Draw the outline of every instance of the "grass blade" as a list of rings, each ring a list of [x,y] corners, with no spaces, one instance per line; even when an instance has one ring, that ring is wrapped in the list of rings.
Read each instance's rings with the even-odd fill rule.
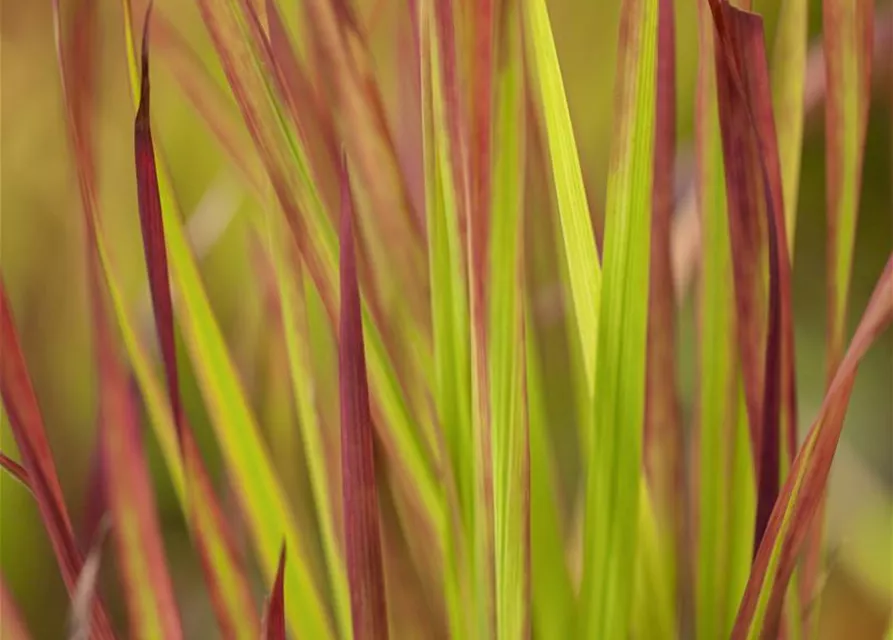
[[[733,640],[775,636],[779,628],[782,607],[788,582],[794,569],[806,535],[816,513],[820,498],[825,488],[833,458],[843,426],[846,411],[860,361],[873,342],[893,321],[893,255],[891,255],[847,351],[830,385],[817,418],[813,424],[797,456],[770,518],[763,541],[758,551],[732,634]]]
[[[762,20],[756,15],[733,8],[726,0],[717,0],[711,3],[720,44],[717,50],[717,77],[721,126],[727,171],[726,176],[739,323],[739,342],[752,436],[758,485],[758,496],[754,543],[755,552],[778,494],[783,436],[786,448],[792,455],[795,448],[796,416],[793,329],[791,306],[790,272],[780,166],[765,53]],[[756,364],[746,353],[758,344],[761,321],[752,315],[755,298],[748,297],[760,288],[761,275],[753,271],[753,259],[761,253],[756,237],[761,214],[765,216],[768,241],[768,313],[762,374],[752,367]],[[757,232],[748,238],[747,226]],[[754,388],[761,381],[762,389]]]
[[[194,259],[190,252],[164,166],[156,154],[156,171],[172,280],[179,294],[178,318],[220,446],[253,538],[261,568],[271,580],[276,571],[279,551],[284,536],[293,558],[286,568],[287,578],[291,587],[286,597],[288,624],[297,635],[324,639],[330,637],[329,623],[316,586],[301,555],[302,546],[284,491],[274,475],[269,455],[261,442],[259,431],[205,291]],[[133,44],[130,3],[123,0],[124,22],[135,108],[139,101],[137,56]]]
[[[622,6],[617,81],[618,106],[607,192],[603,284],[599,311],[593,435],[591,439],[586,478],[586,511],[584,535],[584,569],[581,599],[584,634],[591,637],[621,637],[629,622],[635,575],[629,568],[635,566],[640,503],[640,487],[644,410],[650,250],[655,131],[658,25],[659,6],[657,0],[625,0]]]
[[[872,46],[874,30],[874,3],[869,0],[823,0],[823,40],[825,55],[825,76],[827,91],[825,115],[826,162],[827,278],[826,382],[830,385],[842,358],[848,332],[847,311],[861,189],[863,158],[871,96]],[[807,544],[800,592],[805,602],[816,600],[816,590],[822,567],[825,508],[823,499]],[[819,606],[815,606],[809,616],[814,626]]]
[[[493,510],[496,638],[519,639],[530,638],[531,619],[530,496],[530,453],[527,411],[523,301],[523,207],[526,123],[524,106],[520,12],[519,4],[510,0],[506,4],[498,50],[497,91],[495,118],[493,182],[489,255],[489,323],[487,328],[490,395],[489,402],[492,433],[491,455]],[[479,209],[474,215],[484,215]]]
[[[58,562],[68,593],[73,595],[83,564],[83,559],[77,545],[62,494],[40,411],[14,323],[11,307],[4,284],[0,280],[0,352],[4,353],[0,361],[0,391],[13,436],[22,459],[22,466],[27,475],[42,519]],[[92,621],[94,632],[98,638],[114,638],[108,617],[101,603],[97,599],[92,610]]]
[[[676,104],[675,23],[672,0],[659,0],[658,25],[654,163],[652,195],[651,239],[644,436],[644,459],[650,490],[657,513],[657,523],[644,520],[643,525],[652,525],[661,533],[660,540],[669,540],[667,547],[672,553],[656,554],[653,559],[666,565],[669,584],[675,583],[674,590],[680,613],[686,612],[688,596],[685,592],[687,581],[688,554],[686,541],[687,505],[683,467],[683,436],[676,381],[676,347],[675,298],[671,259],[671,233],[674,202],[674,170],[676,150]]]
[[[531,68],[536,72],[532,80],[542,112],[550,156],[569,277],[574,316],[579,334],[587,385],[590,395],[594,389],[596,352],[601,288],[601,269],[574,136],[565,94],[558,58],[545,0],[532,0],[525,3],[525,38]]]
[[[342,167],[342,202],[340,240],[341,306],[339,357],[339,379],[341,406],[343,515],[348,579],[351,591],[351,608],[354,638],[387,640],[388,631],[375,468],[373,430],[369,400],[359,292],[354,249],[352,197],[345,158]]]
[[[698,3],[699,56],[695,124],[696,158],[697,162],[696,199],[703,236],[698,304],[698,323],[701,336],[698,363],[699,374],[696,427],[697,493],[695,603],[694,636],[700,640],[710,640],[727,635],[732,626],[735,608],[743,591],[752,556],[755,485],[746,410],[741,391],[740,363],[737,355],[734,302],[731,246],[724,162],[717,99],[714,27],[708,4]]]
[[[482,451],[476,446],[473,418],[471,379],[471,323],[460,233],[460,209],[463,205],[464,163],[460,146],[464,139],[459,129],[452,27],[452,2],[436,3],[423,1],[419,8],[420,71],[423,149],[432,327],[436,381],[433,391],[437,418],[442,430],[460,514],[446,513],[440,524],[445,540],[444,586],[451,634],[456,636],[492,633],[491,618],[491,555],[487,553],[489,512],[482,499],[481,468],[485,461]]]
[[[29,640],[30,635],[25,624],[24,619],[19,610],[16,603],[2,578],[0,578],[0,617],[0,637],[9,640]]]
[[[286,562],[286,548],[283,542],[275,579],[268,599],[262,625],[261,637],[267,640],[286,640],[286,625],[284,609],[284,570]]]
[[[150,90],[148,36],[152,5],[150,4],[144,20],[141,55],[140,95],[134,127],[134,144],[140,220],[146,264],[157,334],[163,359],[170,401],[179,439],[182,443],[182,407],[177,370],[172,297],[163,222],[150,120]]]
[[[71,46],[63,42],[59,3],[53,4],[60,68],[68,113],[69,135],[75,152],[86,232],[87,280],[93,319],[93,333],[99,381],[98,420],[100,465],[104,481],[100,489],[108,503],[114,524],[113,532],[123,577],[124,589],[132,633],[139,636],[181,638],[182,632],[158,524],[152,487],[142,447],[141,432],[127,374],[119,359],[108,318],[93,224],[96,204],[95,183],[92,167],[88,125],[91,85],[89,71],[75,90],[69,81],[66,64],[71,63],[75,69],[88,71],[91,67],[90,54],[82,40],[74,39]],[[92,9],[90,4],[82,4],[75,25],[82,28]]]
[[[250,591],[241,563],[236,557],[231,535],[212,490],[188,426],[181,432],[183,449],[178,448],[175,423],[143,350],[135,342],[134,325],[122,308],[119,290],[112,271],[107,265],[95,191],[94,162],[87,117],[90,92],[86,89],[93,64],[79,43],[83,33],[82,23],[73,23],[71,45],[64,44],[58,5],[54,4],[59,52],[59,64],[68,113],[67,122],[78,173],[85,219],[93,296],[97,304],[103,294],[99,282],[101,267],[137,377],[149,406],[153,425],[156,429],[179,498],[199,551],[215,611],[225,634],[241,637],[256,637],[258,627]],[[183,476],[183,460],[190,473],[190,488],[196,500],[191,511],[186,506]],[[99,322],[105,324],[106,305],[98,303],[95,310]],[[101,335],[110,330],[97,328],[97,343],[106,341]],[[103,429],[100,435],[100,455],[104,458],[107,447],[102,445]],[[97,468],[101,469],[109,465],[100,458]],[[71,82],[73,71],[80,80],[76,85]],[[126,393],[130,394],[128,381]]]
[[[799,189],[804,117],[805,113],[804,96],[806,77],[808,14],[809,0],[784,0],[781,5],[772,62],[772,88],[774,115],[777,126],[779,151],[782,175],[783,195],[789,255],[793,261]]]

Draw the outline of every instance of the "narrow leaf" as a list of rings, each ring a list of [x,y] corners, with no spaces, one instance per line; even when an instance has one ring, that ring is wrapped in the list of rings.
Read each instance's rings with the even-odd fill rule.
[[[164,364],[169,397],[177,429],[178,439],[182,442],[182,407],[177,370],[173,310],[164,228],[150,121],[150,89],[148,37],[152,3],[150,3],[143,24],[140,84],[140,96],[134,127],[134,143],[140,219],[144,251],[157,334]]]
[[[284,608],[284,570],[286,562],[286,550],[285,543],[283,543],[275,579],[269,595],[263,620],[261,637],[266,640],[286,640],[286,626]]]
[[[22,459],[22,467],[26,473],[69,594],[73,594],[83,565],[83,559],[78,549],[62,494],[40,411],[21,348],[4,283],[0,280],[0,351],[4,355],[0,360],[0,391],[14,439]],[[114,638],[108,617],[101,603],[96,601],[92,611],[93,629],[98,638]]]
[[[156,173],[172,280],[179,294],[178,318],[217,437],[222,454],[253,537],[260,567],[271,580],[276,571],[279,550],[284,536],[293,556],[286,568],[290,589],[286,597],[289,624],[296,634],[321,639],[330,637],[329,623],[316,586],[301,555],[302,545],[284,492],[273,472],[273,466],[260,438],[259,431],[201,280],[197,266],[188,245],[167,174],[160,157],[156,155]],[[133,43],[130,3],[122,0],[125,32],[135,108],[139,101],[139,77],[136,52]]]
[[[531,83],[537,88],[536,94],[542,111],[552,168],[570,283],[570,294],[582,351],[587,387],[591,394],[594,387],[601,284],[601,271],[581,169],[557,54],[545,0],[532,0],[525,3],[525,38],[532,70],[536,71]]]
[[[342,482],[347,571],[351,592],[351,608],[354,637],[359,640],[388,638],[388,629],[376,481],[373,428],[369,400],[359,292],[354,251],[353,210],[346,160],[342,164],[342,193],[340,243],[341,315],[339,333],[339,381],[341,402]]]
[[[808,0],[784,0],[781,4],[771,69],[774,116],[777,125],[779,153],[781,165],[788,251],[793,261],[799,190],[804,117],[806,109],[804,102],[807,62]]]
[[[530,637],[531,620],[530,495],[530,455],[527,412],[523,300],[523,207],[526,130],[523,90],[520,4],[510,0],[505,5],[505,20],[498,51],[492,199],[489,257],[489,317],[487,329],[490,396],[489,405],[492,433],[491,455],[493,510],[496,638],[522,640]]]
[[[616,93],[618,97],[612,155],[607,189],[603,285],[599,310],[597,356],[595,367],[594,429],[589,443],[584,534],[584,560],[581,598],[583,633],[589,637],[612,638],[626,634],[633,597],[639,515],[641,466],[646,374],[646,355],[653,176],[654,167],[658,25],[659,3],[655,0],[626,0],[622,3]]]
[[[824,70],[826,86],[825,135],[827,242],[827,280],[826,383],[830,384],[841,360],[847,335],[849,293],[859,208],[865,143],[871,98],[872,42],[874,31],[874,3],[870,0],[823,0],[823,40],[825,56]],[[801,592],[805,601],[813,602],[822,567],[825,508],[823,499],[806,547]],[[819,607],[808,615],[815,621]]]
[[[796,418],[793,329],[791,306],[790,271],[779,158],[771,100],[762,24],[758,16],[734,8],[725,0],[715,0],[711,4],[720,44],[716,52],[720,119],[726,163],[726,181],[729,197],[729,213],[739,328],[739,347],[750,421],[758,485],[758,496],[754,545],[759,545],[770,512],[778,494],[783,432],[787,434],[787,449],[793,455]],[[753,267],[761,253],[759,237],[761,224],[767,229],[769,290],[763,371],[757,370],[748,350],[759,349],[762,320],[752,315],[763,276]]]
[[[812,523],[828,479],[831,465],[842,430],[859,363],[871,345],[893,321],[893,255],[891,255],[847,351],[830,385],[820,410],[796,458],[767,525],[766,533],[758,551],[732,634],[733,640],[748,638],[775,637],[779,628],[781,613],[788,582],[795,567],[806,535]]]
[[[78,174],[85,219],[92,291],[101,292],[100,268],[138,381],[149,406],[149,413],[159,439],[176,490],[200,554],[215,611],[225,634],[255,636],[258,628],[250,590],[241,563],[236,557],[229,526],[223,518],[189,429],[184,421],[181,450],[178,443],[177,430],[170,409],[145,353],[135,341],[134,323],[122,307],[118,285],[113,270],[108,267],[95,187],[93,152],[87,115],[90,93],[84,89],[94,63],[82,49],[74,48],[82,36],[82,24],[73,22],[69,46],[63,37],[58,5],[54,4],[59,54],[59,65],[68,113],[67,123]],[[96,471],[107,476],[106,447],[103,443],[104,431],[100,429]],[[103,506],[106,500],[103,489],[110,483],[108,477],[101,477],[90,498]],[[190,489],[195,501],[191,512],[186,505],[183,476],[184,464],[190,475]],[[94,313],[107,314],[107,308],[102,299],[102,293],[93,293],[99,306]],[[99,522],[101,506],[94,505],[96,512],[94,522]],[[108,330],[97,331],[97,341],[101,341],[100,334]],[[73,84],[72,77],[78,77],[79,82]]]
[[[676,110],[675,23],[672,0],[659,0],[658,25],[654,162],[652,190],[651,239],[644,437],[644,460],[654,505],[657,511],[657,521],[654,525],[674,552],[653,556],[662,560],[668,570],[670,585],[674,580],[674,572],[679,576],[674,588],[676,601],[682,606],[686,599],[688,556],[686,537],[687,505],[683,464],[683,436],[676,381],[676,347],[675,298],[671,264],[671,228],[674,205],[674,169],[676,150]]]

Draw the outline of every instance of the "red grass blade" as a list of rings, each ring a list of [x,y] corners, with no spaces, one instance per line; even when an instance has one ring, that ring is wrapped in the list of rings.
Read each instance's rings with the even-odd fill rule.
[[[78,174],[85,225],[89,275],[97,344],[100,354],[103,382],[101,401],[105,421],[111,413],[111,429],[129,429],[121,443],[141,458],[139,430],[135,428],[135,400],[131,397],[130,380],[113,351],[102,282],[102,268],[98,255],[99,221],[89,117],[92,94],[87,81],[96,65],[83,45],[83,21],[75,22],[65,39],[61,32],[61,20],[57,3],[53,8],[56,14],[60,72],[68,111],[67,123]],[[237,556],[228,524],[223,517],[189,428],[184,419],[181,441],[186,485],[195,499],[193,511],[186,514],[202,563],[211,594],[211,600],[225,636],[229,637],[239,629],[259,629],[254,604],[241,563]],[[100,428],[94,479],[91,484],[86,522],[87,536],[106,508],[106,502],[122,483],[120,475],[128,482],[134,474],[143,476],[129,489],[144,494],[151,490],[143,461],[120,461],[109,450],[108,437],[117,438],[119,434]],[[163,575],[156,578],[163,595],[163,608],[172,609],[173,601]],[[154,514],[141,514],[144,532],[149,532]],[[157,558],[162,557],[160,540],[154,540],[150,552]],[[118,500],[125,506],[133,506],[136,502],[125,495]],[[113,391],[127,396],[116,401],[108,397]],[[228,587],[231,598],[227,600],[224,594]],[[120,414],[122,421],[116,422],[115,414]]]
[[[4,284],[0,280],[0,354],[0,390],[13,436],[22,458],[22,466],[28,477],[42,519],[61,570],[62,577],[70,594],[73,594],[83,564],[83,560],[74,537],[70,519],[63,498],[55,466],[45,432],[43,422],[14,324],[11,307]],[[108,618],[101,603],[97,601],[93,608],[93,628],[97,638],[114,638]]]
[[[842,431],[845,416],[859,364],[870,346],[893,321],[893,254],[891,254],[849,347],[830,385],[818,415],[797,457],[769,520],[763,540],[759,548],[738,614],[732,636],[733,640],[739,640],[756,635],[763,637],[776,637],[788,582],[795,567],[805,538],[815,515],[827,482],[833,457]],[[762,611],[762,619],[754,619]]]
[[[872,42],[875,3],[870,0],[824,0],[823,5],[823,40],[825,55],[824,66],[827,94],[825,117],[826,150],[827,254],[827,347],[826,380],[829,385],[843,356],[848,330],[847,311],[861,187],[863,157],[871,98]],[[825,504],[823,500],[806,548],[801,587],[804,602],[813,602],[822,566]],[[813,607],[807,614],[813,627],[817,615],[818,607]]]
[[[675,301],[671,262],[671,232],[674,203],[674,171],[676,147],[676,108],[675,25],[672,0],[660,0],[658,12],[657,72],[653,184],[652,195],[651,247],[644,432],[644,459],[662,527],[672,536],[677,560],[677,598],[681,604],[683,598],[688,554],[685,539],[687,505],[685,495],[682,460],[683,443],[675,373]]]
[[[144,21],[142,41],[140,101],[134,124],[134,145],[140,219],[145,257],[157,334],[161,349],[170,400],[179,440],[182,448],[183,416],[177,369],[173,309],[163,223],[153,142],[151,130],[148,34],[152,6],[150,2]]]
[[[10,458],[6,455],[0,452],[0,468],[4,469],[7,473],[26,488],[29,492],[34,493],[27,471],[18,463]]]
[[[369,401],[359,291],[354,250],[353,209],[347,165],[344,158],[342,168],[342,197],[340,235],[341,254],[340,260],[341,312],[340,320],[339,375],[341,410],[343,516],[347,569],[351,595],[351,607],[354,635],[357,640],[387,640],[388,629],[375,468],[373,430]]]
[[[6,586],[4,581],[0,577],[0,615],[0,638],[7,640],[27,640],[31,637],[28,631],[23,618],[11,594]]]
[[[780,167],[761,17],[733,8],[726,0],[710,0],[719,40],[717,50],[717,81],[729,203],[729,217],[739,328],[739,343],[758,482],[758,497],[755,530],[755,550],[759,543],[778,493],[782,426],[792,456],[795,449],[796,413],[789,258],[783,207]],[[762,306],[755,294],[763,277],[758,267],[762,253],[759,229],[764,224],[767,231],[769,272],[768,317],[765,327],[765,343],[762,342]],[[763,343],[765,349],[761,368],[756,361]]]
[[[286,640],[286,624],[284,610],[284,571],[286,559],[286,549],[285,542],[283,542],[276,575],[268,600],[266,609],[263,619],[261,637],[267,640]]]

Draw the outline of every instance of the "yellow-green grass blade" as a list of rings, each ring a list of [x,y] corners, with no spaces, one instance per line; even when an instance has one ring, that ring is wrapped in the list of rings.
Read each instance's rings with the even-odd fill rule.
[[[575,596],[567,565],[556,488],[556,472],[552,446],[548,432],[549,425],[545,399],[545,390],[539,355],[533,329],[532,315],[528,306],[525,323],[526,366],[526,391],[528,410],[530,473],[530,510],[531,602],[533,625],[535,636],[544,640],[561,640],[575,636]]]
[[[351,628],[349,594],[344,562],[336,532],[337,522],[331,508],[331,492],[326,464],[328,459],[322,436],[321,425],[315,404],[314,377],[310,347],[311,338],[303,298],[303,273],[297,266],[298,260],[288,260],[290,246],[281,240],[285,237],[278,218],[267,216],[269,252],[273,263],[291,380],[301,436],[305,448],[312,493],[317,516],[328,575],[334,597],[335,612],[341,629]]]
[[[158,181],[172,282],[179,295],[178,319],[217,435],[217,439],[254,539],[258,560],[265,575],[272,580],[276,570],[280,546],[284,536],[293,557],[287,568],[290,587],[287,599],[287,614],[290,626],[297,635],[319,638],[331,637],[330,623],[316,586],[301,555],[302,543],[285,494],[277,479],[216,319],[186,238],[165,166],[156,151]],[[132,81],[138,80],[136,53],[133,49],[132,20],[129,0],[122,0],[128,56]],[[132,88],[135,108],[139,104],[137,83]]]
[[[639,511],[639,484],[641,480],[649,279],[652,181],[654,158],[658,6],[658,0],[625,0],[622,6],[617,81],[618,102],[612,158],[608,178],[602,292],[599,309],[593,430],[586,475],[586,506],[584,536],[584,562],[581,601],[582,627],[585,637],[614,638],[626,634],[633,599]]]
[[[804,93],[806,70],[808,15],[809,0],[782,0],[772,62],[772,93],[782,174],[783,197],[786,223],[786,234],[790,257],[793,262],[800,175],[804,114]]]
[[[700,47],[696,111],[697,201],[702,229],[702,251],[698,308],[700,332],[698,411],[696,421],[698,433],[697,506],[698,517],[695,526],[695,637],[701,640],[723,637],[731,628],[734,609],[744,588],[752,545],[752,523],[755,507],[755,492],[747,422],[737,356],[732,281],[731,246],[729,235],[724,165],[719,127],[714,58],[714,35],[712,19],[707,3],[700,3],[698,9]]]
[[[435,374],[434,398],[437,415],[447,449],[451,473],[445,476],[455,478],[460,524],[454,526],[451,513],[445,512],[440,523],[446,543],[445,556],[451,570],[445,571],[444,584],[451,633],[458,637],[470,634],[473,638],[485,631],[482,620],[487,608],[481,606],[479,595],[482,585],[476,573],[474,586],[466,579],[479,558],[476,546],[477,503],[476,468],[478,460],[473,440],[470,386],[470,322],[461,241],[459,235],[458,207],[449,145],[442,82],[442,66],[434,21],[433,4],[423,1],[418,9],[421,50],[422,113],[431,308]],[[475,592],[473,600],[467,603],[462,600],[463,583]]]
[[[648,485],[640,482],[640,500],[638,545],[636,567],[636,591],[633,610],[631,617],[631,637],[639,638],[643,640],[671,640],[678,637],[674,596],[674,551],[675,539],[670,536],[662,535],[653,507]]]
[[[567,264],[573,310],[582,351],[582,357],[587,386],[590,394],[594,391],[595,369],[601,286],[601,271],[581,169],[557,54],[545,0],[530,0],[524,3],[525,38],[530,65],[534,72],[532,80],[542,113],[550,157]]]
[[[338,314],[336,294],[338,243],[337,235],[324,208],[300,138],[292,128],[276,99],[276,92],[248,40],[249,36],[238,8],[201,0],[201,8],[231,88],[266,169],[278,201],[301,252],[305,265],[333,323]],[[363,313],[366,344],[369,354],[369,374],[375,396],[373,410],[384,417],[375,423],[388,451],[416,482],[412,487],[431,521],[437,521],[442,514],[441,498],[428,445],[432,440],[428,422],[416,420],[411,412],[381,333],[372,320],[369,305],[365,303]],[[419,340],[413,339],[414,351],[422,352],[424,346]],[[419,355],[421,374],[425,375],[424,356]]]
[[[525,350],[523,314],[523,207],[525,152],[525,114],[523,106],[519,4],[510,0],[505,8],[503,38],[500,44],[495,118],[491,230],[490,235],[488,357],[489,365],[493,510],[496,638],[519,640],[530,636],[530,459],[525,384]]]

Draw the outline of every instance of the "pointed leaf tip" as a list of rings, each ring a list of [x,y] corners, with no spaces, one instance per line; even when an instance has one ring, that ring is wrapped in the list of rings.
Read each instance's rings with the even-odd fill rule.
[[[285,640],[286,634],[284,607],[284,572],[286,561],[286,542],[283,540],[279,558],[277,572],[268,600],[263,620],[262,637],[266,640]]]
[[[150,97],[149,50],[148,34],[153,3],[149,2],[144,21],[142,40],[140,97],[135,122],[135,158],[140,219],[146,264],[157,334],[161,349],[168,386],[168,391],[178,436],[178,442],[182,443],[182,410],[176,361],[173,309],[167,254],[154,146],[151,130]]]
[[[342,503],[347,567],[354,635],[359,640],[382,640],[388,638],[388,632],[374,455],[373,428],[369,402],[359,290],[357,278],[353,228],[353,209],[346,158],[342,155],[341,180],[340,271],[341,297],[339,363],[339,376],[341,411],[342,465]]]

